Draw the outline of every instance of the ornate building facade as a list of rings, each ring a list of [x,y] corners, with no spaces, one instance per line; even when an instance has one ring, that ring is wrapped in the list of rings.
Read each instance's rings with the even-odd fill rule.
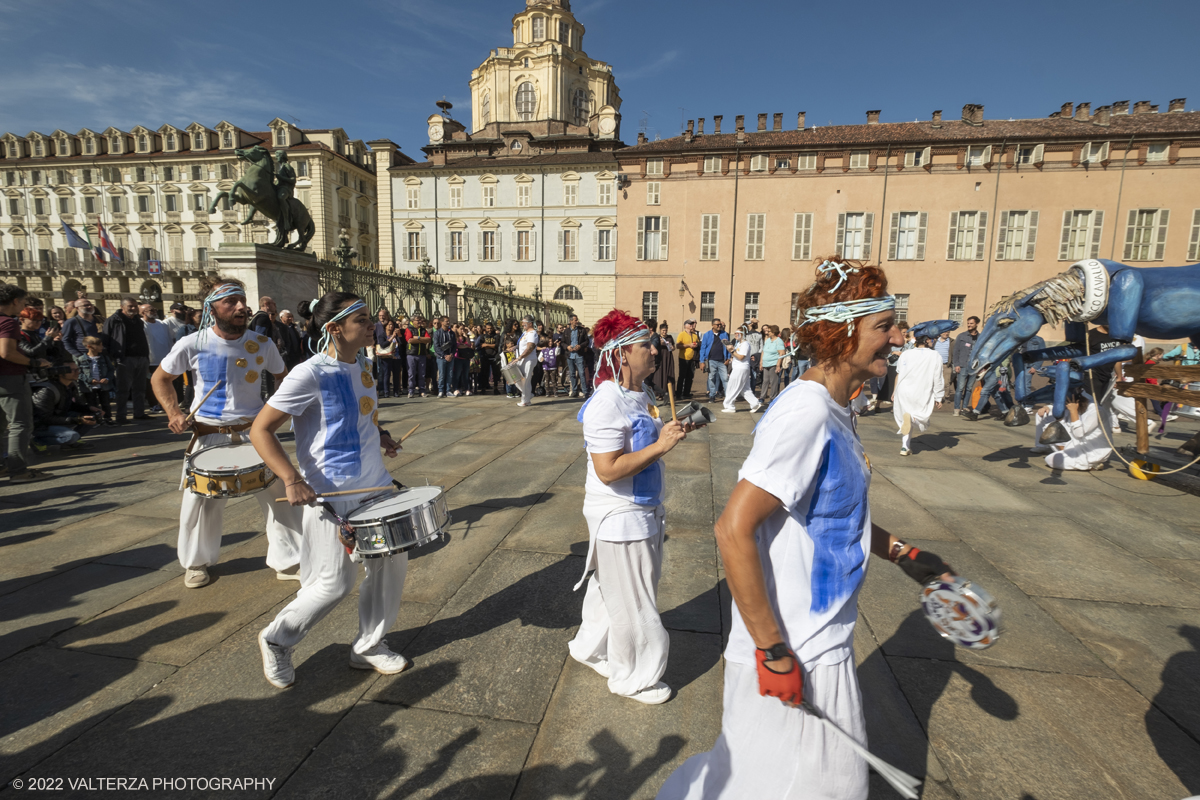
[[[736,325],[753,316],[778,325],[795,324],[795,298],[813,280],[813,260],[836,253],[885,266],[901,318],[909,321],[980,316],[999,298],[1057,274],[1079,259],[1104,258],[1151,267],[1200,262],[1200,113],[1185,111],[1185,101],[1177,98],[1164,113],[1148,102],[1118,102],[1092,110],[1089,103],[1069,104],[1043,119],[988,120],[981,105],[965,105],[960,119],[943,119],[940,110],[923,122],[881,123],[879,111],[868,111],[865,125],[808,127],[801,112],[795,129],[783,130],[783,115],[758,114],[757,130],[747,129],[739,115],[733,132],[721,131],[722,117],[714,117],[715,130],[705,134],[705,120],[690,122],[683,136],[635,145],[616,154],[623,183],[617,224],[628,233],[618,264],[617,306],[671,322],[673,330],[690,315],[705,323],[715,316]]]
[[[196,122],[182,129],[168,124],[153,130],[139,125],[126,132],[118,129],[0,135],[0,280],[18,283],[47,298],[73,299],[76,289],[87,289],[100,305],[128,293],[161,296],[165,303],[194,294],[197,278],[216,268],[212,258],[221,242],[271,242],[274,230],[261,216],[244,226],[249,207],[223,204],[212,214],[207,210],[217,193],[229,189],[244,170],[235,150],[260,145],[272,151],[284,149],[297,174],[296,196],[310,209],[317,227],[309,249],[325,257],[337,246],[339,230],[347,229],[363,263],[375,262],[378,252],[375,168],[371,151],[340,129],[305,130],[277,117],[262,131],[246,131],[224,120],[211,128]],[[87,251],[67,246],[60,219],[97,242],[96,223],[103,223],[124,261],[101,265]],[[144,263],[153,260],[161,262],[163,277],[150,280]]]
[[[503,288],[511,283],[517,292],[569,302],[588,323],[613,308],[618,240],[616,213],[616,150],[625,146],[620,141],[620,97],[610,65],[590,58],[583,50],[584,29],[571,12],[569,0],[526,0],[526,8],[512,20],[513,47],[495,49],[471,76],[471,127],[453,119],[446,109],[428,119],[427,161],[417,164],[399,162],[397,146],[388,140],[372,141],[380,190],[380,266],[411,272],[427,257],[440,273],[464,283]]]

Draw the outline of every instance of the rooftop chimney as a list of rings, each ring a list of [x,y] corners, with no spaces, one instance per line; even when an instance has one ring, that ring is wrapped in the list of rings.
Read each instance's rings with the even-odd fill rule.
[[[867,116],[867,124],[872,125],[879,124],[880,110],[869,110],[866,112]]]
[[[638,132],[637,143],[640,145],[646,143],[646,134],[643,132]]]
[[[932,121],[934,127],[941,127],[942,123],[942,110],[935,110],[932,115]]]
[[[767,122],[768,114],[764,113],[760,113],[758,116],[758,131],[762,132],[767,130]]]
[[[1075,113],[1076,119],[1082,121],[1089,121],[1091,114],[1090,109],[1091,103],[1079,103],[1076,108]]]
[[[982,125],[983,119],[984,106],[979,104],[964,104],[962,114],[962,121],[968,125],[977,126]]]
[[[1107,126],[1110,124],[1111,110],[1109,106],[1102,106],[1097,109],[1095,114],[1092,119],[1093,124],[1101,126]]]
[[[696,134],[697,136],[704,135],[705,118],[699,118]]]
[[[773,131],[783,131],[783,113],[775,113],[773,117]]]
[[[1149,111],[1151,113],[1158,113],[1159,107],[1156,103],[1155,105],[1151,105]]]
[[[1117,101],[1112,104],[1112,115],[1125,115],[1129,114],[1130,104],[1128,100],[1124,100],[1122,101]]]
[[[1135,114],[1149,113],[1150,101],[1138,101],[1134,103],[1132,113]]]
[[[1063,104],[1060,110],[1059,115],[1060,118],[1072,118],[1073,114],[1073,102],[1068,102]]]
[[[689,142],[692,141],[694,134],[694,120],[687,120],[686,130],[683,137],[685,142]]]
[[[1181,112],[1185,111],[1186,98],[1178,98],[1176,99],[1172,99],[1169,104],[1169,112]]]
[[[805,111],[799,111],[797,119],[797,129],[802,131],[805,129],[806,113]]]
[[[714,121],[714,134],[720,134],[722,125],[723,115],[715,115],[713,119]]]
[[[737,138],[737,142],[744,142],[746,138],[744,123],[744,115],[737,115],[735,119]]]

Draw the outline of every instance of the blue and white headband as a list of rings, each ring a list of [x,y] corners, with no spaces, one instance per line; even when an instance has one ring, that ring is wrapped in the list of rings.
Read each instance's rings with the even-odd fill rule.
[[[366,308],[366,302],[358,300],[340,311],[329,320],[323,328],[323,334],[314,350],[310,337],[310,350],[316,355],[322,356],[330,361],[327,351],[333,342],[333,335],[329,328],[329,324],[341,321],[356,312]],[[356,354],[356,360],[361,368],[366,368],[365,360],[361,348]],[[312,304],[313,308],[320,301],[314,300]]]
[[[217,286],[204,300],[202,306],[202,315],[199,328],[198,342],[201,346],[209,328],[216,324],[216,318],[211,305],[220,300],[235,296],[245,296],[245,289],[237,284],[225,283]]]
[[[852,336],[854,328],[854,319],[894,309],[896,305],[895,297],[890,295],[880,297],[833,303],[809,308],[804,313],[805,318],[798,327],[820,321],[825,321],[837,324],[847,323],[847,337]]]
[[[652,336],[652,332],[640,319],[637,324],[617,337],[606,342],[601,348],[600,365],[607,364],[614,379],[620,384],[621,361],[619,355],[619,348],[638,343]],[[602,371],[598,368],[597,375]]]
[[[826,260],[822,264],[818,266],[818,272],[823,275],[833,272],[837,272],[840,278],[833,288],[828,291],[829,294],[834,293],[848,278],[847,272],[852,272],[857,273],[861,271],[859,267],[839,262],[835,262]]]

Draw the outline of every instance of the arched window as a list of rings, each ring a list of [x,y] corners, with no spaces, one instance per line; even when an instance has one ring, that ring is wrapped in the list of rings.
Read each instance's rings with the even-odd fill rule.
[[[147,152],[149,149],[147,136],[144,133],[139,136],[139,147],[142,152]]]
[[[207,149],[205,145],[205,136],[201,133],[196,133],[193,137],[193,142],[192,149],[197,150],[202,150]]]
[[[225,130],[222,134],[222,140],[224,148],[229,148],[233,147],[233,139],[231,131]]]
[[[586,125],[590,115],[590,109],[586,90],[580,88],[575,90],[573,101],[573,105],[576,125]]]
[[[534,16],[532,20],[533,39],[534,43],[544,41],[546,37],[546,18],[543,16]]]
[[[166,137],[166,149],[169,151],[174,151],[176,146],[174,133],[168,133]]]
[[[488,277],[480,279],[476,284],[477,288],[496,290],[498,289],[498,285],[495,279]]]
[[[583,300],[583,296],[579,289],[572,285],[564,285],[555,292],[554,300]]]
[[[516,106],[518,114],[520,120],[525,121],[533,120],[536,107],[536,93],[531,82],[526,81],[519,85],[516,97]]]
[[[121,153],[120,141],[120,137],[114,136],[111,141],[110,151],[114,153]]]
[[[490,94],[486,92],[482,95],[481,106],[481,116],[483,125],[486,125],[490,123],[490,115],[491,111],[490,106]]]
[[[276,132],[276,146],[287,146],[287,135],[285,129],[278,129]]]

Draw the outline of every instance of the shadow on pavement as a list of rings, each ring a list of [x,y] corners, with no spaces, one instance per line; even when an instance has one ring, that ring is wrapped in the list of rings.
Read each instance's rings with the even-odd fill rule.
[[[1182,624],[1177,633],[1190,644],[1191,649],[1177,652],[1168,659],[1161,675],[1162,686],[1145,718],[1147,732],[1163,762],[1171,769],[1190,792],[1200,794],[1200,765],[1194,760],[1194,751],[1184,753],[1178,745],[1185,736],[1171,717],[1173,709],[1195,708],[1200,701],[1196,693],[1200,678],[1200,627]]]

